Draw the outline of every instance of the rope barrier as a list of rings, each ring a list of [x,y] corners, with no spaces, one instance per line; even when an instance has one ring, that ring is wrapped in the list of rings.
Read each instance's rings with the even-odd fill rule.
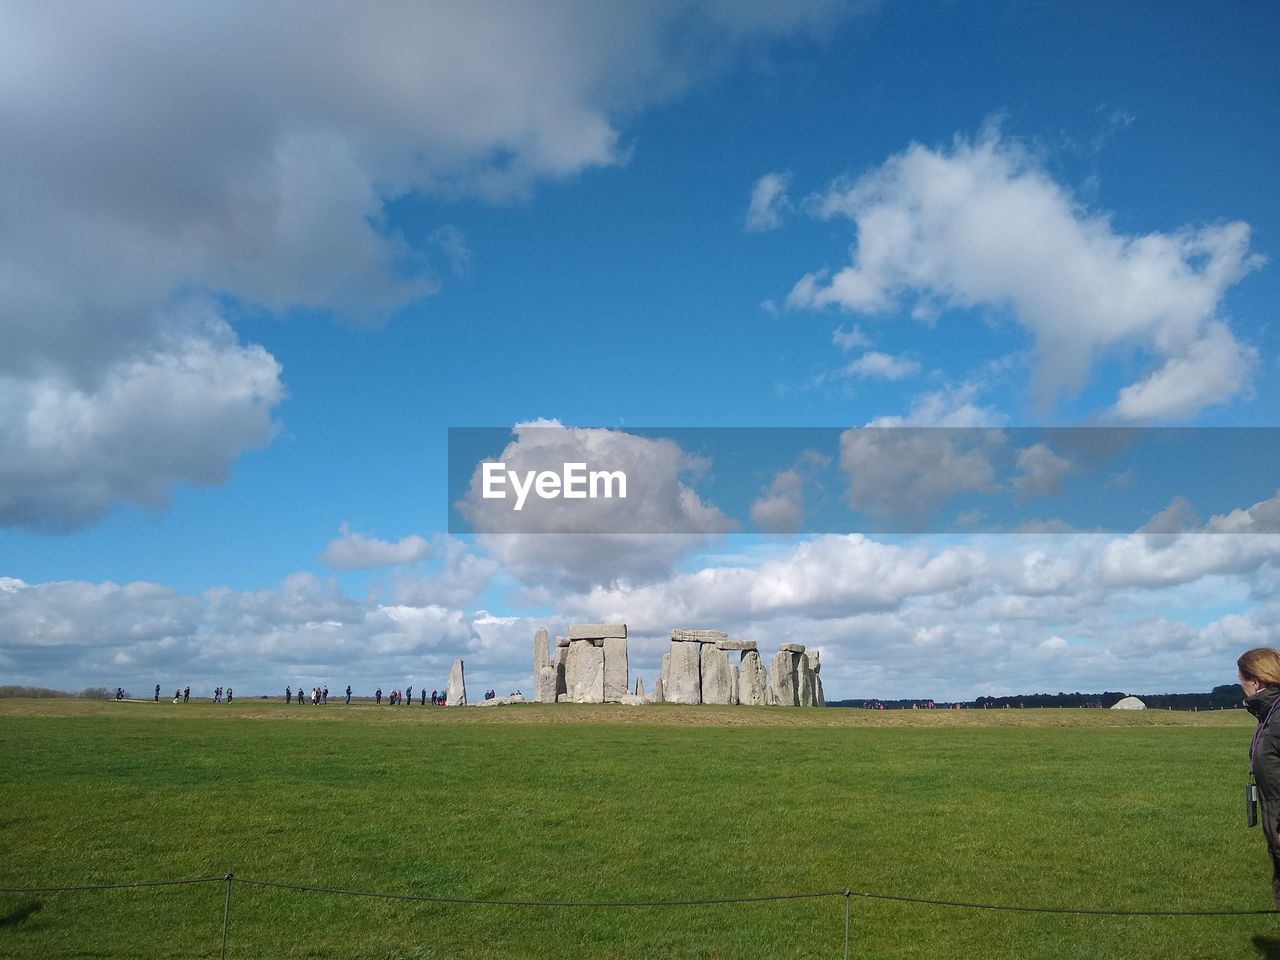
[[[235,882],[264,887],[346,896],[465,905],[482,905],[563,908],[661,907],[730,904],[844,896],[842,891],[830,891],[721,898],[637,901],[547,901],[463,898],[410,894],[396,894],[350,890],[339,888],[320,887],[235,877]]]
[[[225,881],[223,876],[161,881],[141,881],[53,887],[0,887],[0,894],[56,893],[100,890],[199,884]]]
[[[900,896],[856,891],[850,891],[850,895],[866,899],[984,910],[1015,912],[1136,917],[1217,916],[1240,916],[1274,914],[1277,909],[1176,911],[1168,910],[1120,910],[991,904]]]

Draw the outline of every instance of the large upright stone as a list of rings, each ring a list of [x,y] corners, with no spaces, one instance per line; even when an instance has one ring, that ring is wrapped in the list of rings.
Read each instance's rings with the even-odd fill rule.
[[[708,704],[728,705],[732,701],[730,692],[732,675],[726,654],[712,643],[701,644],[700,668],[701,672],[701,702]]]
[[[628,693],[629,671],[627,642],[626,638],[606,637],[603,641],[603,699],[607,702],[621,702],[622,698]]]
[[[568,640],[564,638],[566,642],[563,646],[557,646],[554,663],[555,677],[555,700],[560,703],[560,698],[567,695],[566,671],[568,652]]]
[[[816,704],[815,676],[810,665],[807,654],[801,652],[797,657],[797,705],[804,707],[810,707]]]
[[[568,635],[570,641],[578,639],[601,639],[610,638],[627,639],[627,624],[574,624],[569,626]]]
[[[812,650],[807,653],[813,673],[813,677],[815,689],[815,706],[825,707],[825,699],[822,682],[820,675],[821,666],[819,660],[819,651]]]
[[[700,643],[673,643],[665,660],[666,674],[663,685],[663,695],[666,702],[682,704],[696,704],[701,702]]]
[[[568,701],[580,703],[601,703],[604,698],[604,652],[602,647],[595,646],[587,640],[572,640],[568,652],[565,672]]]
[[[556,669],[550,657],[550,647],[548,633],[545,628],[537,628],[534,637],[534,700],[544,703],[554,703],[556,694]]]
[[[652,702],[655,703],[665,703],[663,691],[663,681],[660,675],[655,682],[654,691]]]
[[[453,662],[446,687],[446,706],[465,706],[467,702],[465,687],[463,661],[459,659]]]
[[[742,705],[760,706],[766,704],[766,682],[765,671],[757,650],[742,652],[739,666],[738,687],[738,702]]]
[[[634,696],[642,700],[645,700],[645,690],[643,678],[639,676],[637,676],[634,689]]]
[[[797,666],[798,654],[785,649],[781,649],[773,656],[769,673],[769,686],[774,704],[782,706],[798,706],[798,687]]]
[[[730,673],[729,696],[729,703],[736,706],[739,702],[738,692],[739,682],[739,665],[730,663],[729,667]]]

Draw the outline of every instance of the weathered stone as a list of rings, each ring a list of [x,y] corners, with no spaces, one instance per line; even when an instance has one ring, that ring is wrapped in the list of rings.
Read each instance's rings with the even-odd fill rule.
[[[782,706],[798,706],[798,687],[797,666],[798,654],[781,649],[773,656],[769,672],[769,689],[772,694],[774,704]]]
[[[803,644],[793,643],[781,643],[778,650],[797,654],[804,653],[806,648]]]
[[[446,706],[465,706],[467,702],[465,687],[463,661],[459,659],[453,662],[447,682],[446,693]]]
[[[677,628],[672,631],[671,638],[672,642],[696,642],[703,643],[727,640],[727,634],[721,631]]]
[[[776,702],[772,686],[771,684],[766,686],[766,705],[771,706],[776,705]]]
[[[730,692],[731,672],[726,653],[710,643],[701,644],[700,668],[701,672],[701,702],[708,704],[726,705],[730,703]]]
[[[719,649],[727,651],[745,651],[758,649],[756,641],[748,640],[732,640],[726,639],[714,642]]]
[[[567,693],[558,693],[556,699],[556,703],[563,703],[570,702],[569,698]]]
[[[671,655],[670,649],[662,656],[659,677],[655,687],[655,697],[662,697],[669,682],[669,676]],[[660,698],[658,702],[664,702]]]
[[[797,705],[804,707],[810,707],[815,705],[816,694],[814,681],[816,677],[810,666],[807,654],[802,653],[797,656]]]
[[[556,665],[548,663],[539,668],[536,679],[535,700],[542,703],[556,703],[558,671]]]
[[[643,678],[637,675],[634,688],[634,695],[643,699],[645,696],[645,690]]]
[[[814,673],[816,674],[820,672],[820,651],[815,649],[807,651],[807,655],[809,659],[810,666]]]
[[[701,702],[701,685],[700,644],[676,643],[671,645],[663,687],[663,695],[667,702],[683,704],[696,704]]]
[[[760,706],[766,704],[766,681],[765,672],[758,651],[743,651],[741,657],[738,678],[738,702],[742,705]]]
[[[555,692],[556,702],[560,702],[559,697],[567,693],[566,670],[568,651],[568,643],[563,647],[557,647],[554,664],[555,674]]]
[[[567,636],[558,636],[556,638],[556,644],[558,648],[567,648],[571,642]]]
[[[527,702],[521,693],[512,695],[487,699],[472,703],[469,705],[479,707],[509,705]]]
[[[604,698],[604,652],[602,647],[597,647],[584,640],[571,641],[567,656],[565,673],[568,698],[571,702],[584,703],[601,703]]]
[[[583,639],[627,638],[627,624],[573,624],[569,626],[568,635],[570,640]]]
[[[628,692],[629,671],[627,639],[610,637],[602,640],[604,661],[603,666],[603,699],[607,702],[619,702]]]
[[[582,638],[588,643],[594,646],[603,648],[605,642],[605,638]]]
[[[539,628],[535,631],[533,660],[535,685],[534,697],[538,702],[549,703],[554,702],[556,689],[556,670],[550,659],[548,633],[545,628]]]
[[[826,706],[821,677],[816,673],[814,674],[815,684],[815,705],[821,707]]]
[[[739,702],[738,692],[739,678],[739,669],[738,665],[730,663],[729,666],[730,673],[729,694],[729,701],[730,705],[737,705]]]
[[[647,702],[643,696],[638,696],[631,693],[625,693],[619,702],[624,705],[637,706],[646,705]]]
[[[661,676],[655,681],[654,692],[652,702],[657,703],[664,703],[663,684]]]

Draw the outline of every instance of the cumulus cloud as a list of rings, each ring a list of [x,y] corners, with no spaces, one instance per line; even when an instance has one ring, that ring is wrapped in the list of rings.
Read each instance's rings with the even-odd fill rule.
[[[522,477],[541,472],[561,473],[566,463],[584,463],[588,471],[620,472],[626,476],[626,498],[616,495],[620,488],[614,484],[614,496],[582,499],[543,499],[531,494],[521,511],[514,510],[514,493],[509,483],[506,499],[484,498],[483,464],[476,466],[466,493],[456,507],[478,533],[478,542],[498,559],[509,572],[531,582],[597,582],[618,577],[649,577],[665,573],[682,554],[707,542],[707,537],[736,529],[736,523],[716,507],[703,501],[692,483],[710,464],[685,452],[671,439],[645,437],[616,430],[563,427],[558,421],[545,420],[516,425],[513,438],[495,459]]]
[[[1182,418],[1235,395],[1245,388],[1257,352],[1235,338],[1220,315],[1226,289],[1264,261],[1249,251],[1250,226],[1239,221],[1136,236],[1118,233],[1106,216],[1083,209],[1019,144],[988,128],[975,142],[958,139],[949,151],[914,145],[857,180],[838,180],[806,204],[815,217],[851,219],[858,233],[851,263],[834,273],[812,272],[796,283],[787,300],[792,307],[836,306],[864,314],[889,312],[904,299],[959,308],[988,307],[1007,311],[1035,337],[1037,393],[1046,406],[1062,391],[1075,392],[1085,384],[1094,357],[1139,346],[1154,358],[1155,370],[1122,390],[1108,414],[1123,422]]]
[[[750,519],[762,530],[771,533],[782,533],[799,532],[803,523],[804,500],[803,481],[797,471],[789,470],[779,471],[762,495],[752,502],[749,508]]]
[[[391,542],[365,536],[351,530],[348,524],[344,523],[340,527],[340,535],[329,542],[321,556],[321,562],[332,568],[345,570],[414,563],[427,557],[430,551],[430,544],[417,534],[408,535],[395,542]]]
[[[624,163],[629,152],[617,119],[679,94],[747,45],[798,31],[822,33],[843,10],[832,0],[781,5],[651,0],[617,6],[554,0],[542,4],[445,2],[365,9],[335,2],[240,6],[212,3],[174,5],[140,0],[117,16],[93,21],[58,5],[6,5],[0,12],[0,115],[5,133],[0,165],[0,384],[6,412],[4,462],[62,460],[37,494],[12,482],[0,487],[0,522],[64,529],[90,522],[119,500],[157,503],[172,483],[221,477],[240,451],[266,442],[269,408],[280,396],[277,363],[257,345],[239,344],[224,323],[196,334],[185,317],[191,295],[209,292],[217,303],[280,312],[306,308],[373,323],[439,288],[426,254],[439,249],[455,274],[465,273],[471,254],[460,232],[444,225],[418,248],[388,226],[388,201],[411,194],[498,201],[527,195],[537,182]],[[154,383],[187,366],[216,387],[216,402],[206,414],[160,405],[145,419],[189,458],[159,463],[101,456],[104,448],[144,446],[149,432],[125,428],[116,405],[130,384]],[[87,449],[50,451],[22,424],[79,407],[86,425],[70,434]],[[225,392],[254,400],[226,401]]]
[[[842,351],[846,353],[854,349],[870,347],[873,341],[856,325],[846,331],[842,325],[834,330],[832,336],[832,343]]]
[[[906,358],[897,357],[877,351],[871,351],[864,354],[844,367],[845,373],[871,379],[895,381],[914,376],[920,372],[920,365],[917,361]]]
[[[790,173],[768,173],[760,177],[753,186],[748,210],[745,220],[746,230],[750,232],[763,232],[775,229],[781,226],[783,214],[792,208],[787,193],[791,179]]]
[[[1038,443],[1018,451],[1016,462],[1021,474],[1013,478],[1012,485],[1018,496],[1023,499],[1039,496],[1056,494],[1062,491],[1063,478],[1074,470],[1074,465],[1067,459],[1059,455],[1046,444]]]

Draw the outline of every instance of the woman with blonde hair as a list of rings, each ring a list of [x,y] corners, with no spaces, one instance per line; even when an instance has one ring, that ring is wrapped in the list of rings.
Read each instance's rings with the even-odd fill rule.
[[[1239,683],[1246,697],[1245,706],[1258,720],[1250,748],[1250,772],[1256,784],[1260,809],[1259,818],[1273,866],[1272,889],[1274,905],[1280,910],[1280,718],[1272,722],[1280,706],[1280,650],[1268,646],[1248,650],[1238,658]]]

